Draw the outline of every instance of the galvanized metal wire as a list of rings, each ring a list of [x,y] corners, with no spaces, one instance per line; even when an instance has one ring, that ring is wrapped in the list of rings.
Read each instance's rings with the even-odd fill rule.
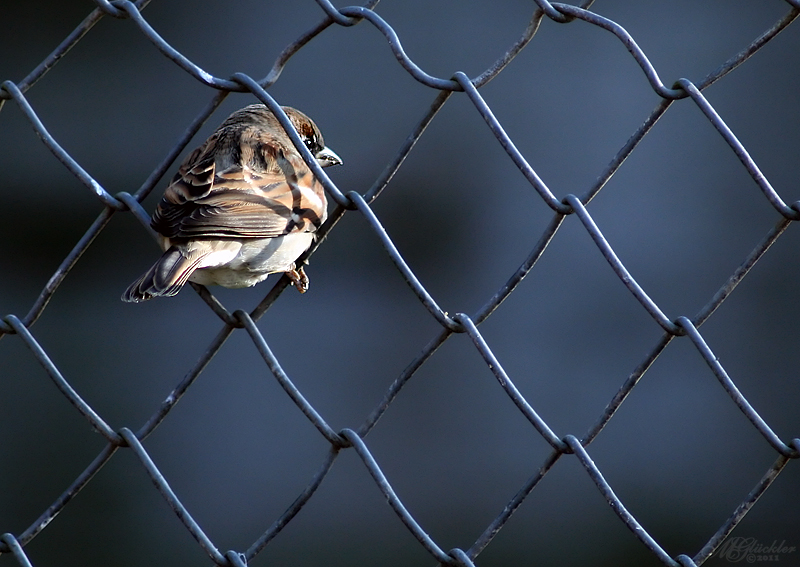
[[[239,72],[226,79],[208,73],[166,42],[144,17],[145,0],[94,0],[98,7],[22,81],[2,81],[0,104],[14,103],[52,153],[105,207],[51,277],[26,314],[5,314],[0,321],[0,335],[14,335],[43,367],[63,396],[107,443],[64,492],[21,533],[0,535],[0,553],[10,553],[21,566],[31,565],[24,548],[40,534],[118,451],[132,451],[172,511],[211,560],[219,566],[246,565],[276,538],[310,500],[343,451],[354,451],[404,526],[438,564],[471,566],[559,459],[576,459],[618,517],[659,561],[668,566],[701,565],[712,555],[792,459],[800,458],[800,439],[781,439],[741,393],[699,330],[794,220],[800,220],[800,202],[786,203],[702,91],[752,56],[799,16],[800,1],[787,0],[787,15],[697,83],[682,78],[668,88],[635,40],[622,26],[590,10],[592,0],[573,5],[536,0],[538,7],[515,43],[483,73],[473,78],[460,71],[446,78],[429,75],[407,55],[394,28],[373,10],[378,1],[338,9],[327,0],[316,0],[324,19],[285,48],[265,78],[258,80]],[[139,203],[153,190],[197,132],[230,92],[249,92],[274,111],[311,169],[323,184],[334,208],[309,256],[322,244],[345,214],[361,214],[408,285],[440,329],[386,391],[383,398],[359,427],[335,430],[292,381],[256,325],[290,283],[282,277],[252,312],[230,311],[207,289],[192,285],[220,320],[222,327],[196,363],[140,428],[112,428],[64,377],[31,330],[55,292],[115,214],[133,214],[150,233],[149,216]],[[588,206],[672,104],[686,98],[698,108],[734,153],[780,219],[695,316],[670,316],[649,296],[608,243]],[[671,557],[658,543],[658,533],[649,533],[623,503],[592,458],[588,449],[662,351],[675,339],[691,342],[735,405],[776,454],[774,463],[701,549]],[[234,332],[246,333],[276,380],[330,447],[313,478],[288,509],[245,550],[221,551],[176,495],[143,443],[164,419]],[[372,206],[450,96],[465,96],[531,187],[551,210],[553,217],[526,259],[504,284],[474,313],[448,314],[422,284],[395,245]],[[550,444],[551,453],[468,548],[446,550],[430,536],[398,496],[364,439],[413,376],[453,334],[466,334],[499,385],[532,427],[532,432]],[[567,216],[575,215],[618,278],[663,333],[616,392],[594,424],[581,437],[558,434],[523,396],[479,329],[536,265]],[[498,75],[535,35],[543,18],[565,23],[596,26],[612,33],[632,56],[660,101],[583,195],[556,196],[526,160],[482,96],[479,89]],[[59,145],[25,95],[104,16],[131,20],[159,52],[198,82],[214,90],[210,100],[135,194],[112,194]],[[382,35],[400,66],[415,80],[436,92],[435,98],[389,164],[365,193],[342,192],[316,163],[269,92],[294,54],[331,26],[373,25]]]

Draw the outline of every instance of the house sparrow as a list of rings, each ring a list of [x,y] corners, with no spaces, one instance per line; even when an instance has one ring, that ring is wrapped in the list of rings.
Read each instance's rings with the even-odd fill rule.
[[[148,271],[128,287],[121,297],[124,302],[140,302],[159,296],[175,296],[188,280],[204,285],[215,284],[231,288],[249,287],[264,280],[271,273],[286,272],[301,294],[308,288],[308,279],[301,267],[296,269],[295,260],[311,246],[315,232],[327,218],[326,199],[322,185],[314,176],[271,111],[264,104],[254,104],[237,111],[227,118],[212,136],[182,163],[151,219],[151,225],[159,234],[164,254]],[[322,134],[311,119],[293,108],[282,107],[303,141],[322,167],[342,164],[341,159],[324,145]]]

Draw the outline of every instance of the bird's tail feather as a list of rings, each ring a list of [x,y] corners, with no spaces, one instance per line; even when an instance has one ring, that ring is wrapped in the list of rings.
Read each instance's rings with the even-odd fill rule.
[[[192,258],[187,258],[177,247],[173,246],[167,250],[155,264],[145,273],[128,287],[122,295],[121,299],[126,302],[142,302],[158,296],[173,296],[177,294],[195,270],[204,255],[196,255]]]

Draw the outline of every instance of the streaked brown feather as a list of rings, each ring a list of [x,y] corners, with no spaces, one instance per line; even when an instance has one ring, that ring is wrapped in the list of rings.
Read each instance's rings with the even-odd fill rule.
[[[170,239],[228,237],[260,238],[281,236],[296,231],[315,231],[326,218],[315,211],[324,200],[324,191],[292,146],[290,152],[273,132],[250,128],[238,129],[224,126],[192,154],[180,168],[179,175],[168,188],[153,217],[151,224],[156,231]],[[317,202],[313,203],[308,200],[309,193]],[[235,148],[239,151],[224,151]]]

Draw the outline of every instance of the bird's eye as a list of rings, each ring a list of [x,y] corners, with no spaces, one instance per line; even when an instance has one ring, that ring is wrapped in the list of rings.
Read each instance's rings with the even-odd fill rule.
[[[313,154],[320,149],[316,136],[312,136],[304,138],[304,142],[309,151]]]

